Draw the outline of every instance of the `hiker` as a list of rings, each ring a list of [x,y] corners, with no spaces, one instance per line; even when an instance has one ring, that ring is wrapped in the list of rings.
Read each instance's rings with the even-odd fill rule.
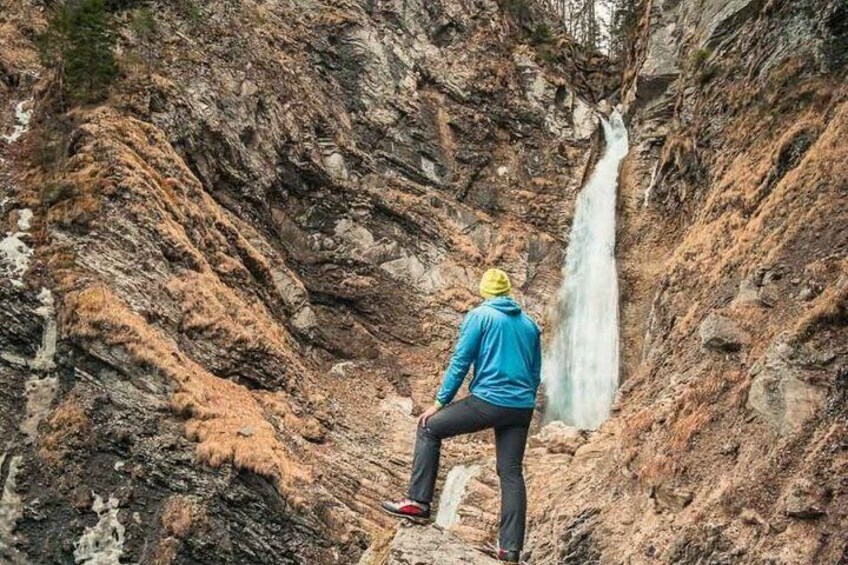
[[[429,520],[439,463],[441,440],[494,427],[498,475],[500,480],[501,502],[498,560],[517,563],[523,546],[526,516],[526,492],[522,466],[526,442],[540,380],[541,358],[540,330],[534,321],[524,313],[511,296],[511,284],[505,272],[491,268],[483,275],[479,287],[484,302],[467,314],[463,322],[453,356],[434,403],[419,418],[408,497],[396,502],[384,502],[382,508],[392,515],[418,521]],[[473,363],[474,375],[469,385],[469,396],[451,403]]]

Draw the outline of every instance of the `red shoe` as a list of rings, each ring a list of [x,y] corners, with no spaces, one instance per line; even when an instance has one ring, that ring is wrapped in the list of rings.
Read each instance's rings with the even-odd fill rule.
[[[498,549],[497,560],[508,563],[517,564],[520,562],[520,553],[517,551],[509,551],[501,549],[499,551]]]
[[[410,499],[403,499],[397,502],[387,501],[382,503],[381,508],[387,513],[394,516],[407,519],[414,522],[421,523],[429,521],[430,517],[430,505],[414,501]]]

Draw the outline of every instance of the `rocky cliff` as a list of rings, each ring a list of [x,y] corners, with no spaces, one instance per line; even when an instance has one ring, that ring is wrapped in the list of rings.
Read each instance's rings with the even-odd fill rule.
[[[531,499],[530,563],[837,563],[846,558],[846,227],[846,7],[844,2],[649,1],[626,69],[618,69],[557,33],[541,33],[546,14],[521,2],[230,1],[115,3],[121,73],[103,103],[69,108],[57,99],[55,77],[41,64],[35,44],[49,14],[36,2],[5,3],[0,14],[0,180],[3,220],[0,349],[0,556],[13,563],[86,562],[194,563],[203,562],[355,563],[368,546],[370,562],[427,562],[428,548],[449,547],[455,563],[477,554],[446,533],[404,529],[390,542],[394,524],[374,510],[377,500],[397,493],[405,482],[416,413],[430,401],[461,316],[475,300],[475,279],[491,263],[507,268],[528,310],[542,320],[557,287],[574,199],[601,143],[591,108],[602,99],[618,98],[627,110],[633,147],[621,173],[619,245],[625,382],[612,419],[593,435],[547,426],[532,441],[528,459]],[[450,443],[444,463],[475,461],[484,468],[468,486],[454,533],[471,545],[492,540],[496,494],[488,436]],[[129,20],[140,5],[155,11],[156,29],[143,38]]]
[[[537,315],[556,286],[570,207],[597,141],[590,105],[615,89],[616,76],[602,57],[583,55],[564,37],[551,35],[544,45],[564,55],[542,59],[522,20],[534,14],[505,12],[494,2],[403,2],[278,2],[146,3],[157,11],[153,37],[138,37],[128,9],[116,9],[122,72],[103,103],[67,109],[57,97],[55,77],[40,65],[34,40],[45,27],[46,11],[30,2],[4,6],[2,43],[5,221],[2,345],[3,413],[3,552],[11,561],[240,562],[352,563],[371,541],[394,524],[375,510],[376,502],[399,491],[406,477],[415,412],[430,401],[459,319],[474,298],[473,286],[483,266],[497,262],[508,267]]]
[[[623,100],[630,118],[632,149],[623,167],[618,248],[622,283],[622,323],[625,363],[615,416],[567,461],[547,464],[541,455],[535,477],[534,563],[845,563],[848,555],[845,532],[848,465],[846,414],[846,316],[848,221],[846,202],[846,37],[848,10],[843,2],[684,1],[647,3],[641,35],[625,77]]]

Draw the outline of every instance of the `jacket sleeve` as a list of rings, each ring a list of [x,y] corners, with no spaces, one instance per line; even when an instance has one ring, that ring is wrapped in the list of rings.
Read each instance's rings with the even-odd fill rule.
[[[541,336],[539,332],[537,332],[533,355],[532,376],[534,385],[538,387],[541,380],[541,371],[542,359]]]
[[[444,376],[442,385],[436,396],[436,401],[442,405],[448,404],[454,397],[461,386],[472,364],[476,360],[482,336],[482,324],[479,316],[472,311],[465,318],[460,329],[460,335],[450,364]]]

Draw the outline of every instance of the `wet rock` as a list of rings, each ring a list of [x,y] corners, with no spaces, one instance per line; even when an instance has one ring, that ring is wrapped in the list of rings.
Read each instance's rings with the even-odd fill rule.
[[[809,480],[801,478],[794,481],[791,485],[784,501],[784,511],[787,516],[794,518],[807,520],[819,518],[824,515],[823,505],[825,496],[824,490]]]
[[[810,363],[794,347],[787,342],[787,335],[782,335],[767,351],[765,355],[752,367],[750,374],[753,378],[748,396],[747,406],[766,421],[772,427],[780,433],[784,434],[798,429],[821,409],[824,401],[824,393],[820,388],[804,381],[804,366]]]
[[[742,345],[748,341],[748,336],[739,326],[736,322],[731,319],[716,313],[711,313],[702,323],[699,330],[702,347],[709,350],[724,352],[732,352],[740,350]]]

